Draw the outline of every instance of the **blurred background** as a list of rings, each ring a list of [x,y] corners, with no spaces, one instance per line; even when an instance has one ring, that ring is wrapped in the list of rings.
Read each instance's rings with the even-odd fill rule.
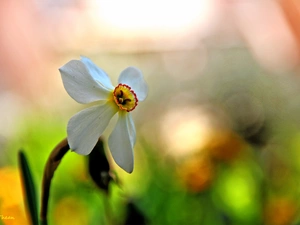
[[[169,1],[65,0],[61,1],[39,0],[1,0],[0,5],[0,160],[0,224],[29,224],[23,202],[22,189],[17,161],[17,152],[23,148],[28,158],[39,195],[44,167],[51,150],[66,136],[66,126],[70,117],[86,106],[76,103],[64,90],[58,68],[72,59],[79,59],[81,55],[87,56],[108,73],[115,85],[121,71],[128,66],[136,66],[142,70],[149,86],[149,97],[132,112],[137,130],[137,143],[135,149],[135,168],[132,174],[127,174],[114,165],[107,148],[107,156],[118,178],[118,183],[111,182],[108,196],[94,184],[88,173],[86,158],[75,153],[67,153],[55,174],[51,191],[49,210],[49,224],[97,225],[101,224],[210,225],[257,225],[261,224],[274,225],[300,224],[299,204],[300,154],[300,83],[299,79],[300,51],[300,3],[296,0],[201,0]],[[114,119],[102,138],[106,141],[113,127]]]

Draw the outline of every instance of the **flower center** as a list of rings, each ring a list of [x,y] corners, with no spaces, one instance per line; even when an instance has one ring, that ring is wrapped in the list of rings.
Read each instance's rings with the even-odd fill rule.
[[[121,110],[126,110],[127,112],[131,111],[137,106],[138,100],[136,95],[134,91],[127,85],[123,84],[119,84],[114,90],[113,94],[115,103],[116,103]]]

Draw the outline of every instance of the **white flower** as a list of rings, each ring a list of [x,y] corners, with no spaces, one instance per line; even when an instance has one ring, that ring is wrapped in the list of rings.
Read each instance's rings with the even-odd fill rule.
[[[117,164],[130,174],[133,170],[134,159],[133,150],[136,139],[136,132],[130,111],[134,110],[138,103],[146,98],[148,91],[147,85],[140,70],[134,67],[129,67],[122,71],[118,80],[119,84],[115,87],[112,85],[109,77],[103,70],[99,68],[89,59],[81,56],[81,60],[72,60],[59,69],[65,89],[72,98],[79,103],[84,104],[98,101],[96,105],[81,111],[73,116],[69,121],[67,126],[68,140],[69,145],[72,150],[80,154],[85,155],[89,154],[97,143],[98,139],[103,133],[112,117],[117,113],[119,116],[115,127],[113,131],[109,136],[108,143],[112,156]]]

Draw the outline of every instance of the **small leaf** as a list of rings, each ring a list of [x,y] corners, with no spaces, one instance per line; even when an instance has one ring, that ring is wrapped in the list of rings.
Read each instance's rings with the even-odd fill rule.
[[[124,223],[124,225],[145,225],[147,224],[147,220],[146,218],[140,210],[139,210],[134,202],[130,201],[127,205],[127,215],[126,219]]]
[[[96,145],[88,157],[88,168],[90,176],[97,186],[99,188],[103,190],[107,193],[108,193],[109,183],[113,180],[110,171],[110,167],[104,151],[103,143],[101,139],[99,139]]]
[[[48,224],[47,220],[41,220],[40,223],[40,225],[48,225]]]
[[[25,202],[30,216],[31,224],[36,225],[38,225],[38,213],[37,200],[35,187],[29,165],[26,157],[23,151],[21,150],[20,149],[18,156],[19,163],[19,167],[21,172],[21,178],[24,190],[25,198]]]

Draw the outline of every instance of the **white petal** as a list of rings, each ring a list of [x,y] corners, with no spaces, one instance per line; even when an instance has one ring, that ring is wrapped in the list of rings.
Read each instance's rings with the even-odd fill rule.
[[[100,85],[101,85],[105,88],[111,89],[113,90],[114,88],[108,75],[100,68],[95,65],[89,58],[82,56],[81,55],[81,60],[85,65],[89,71],[90,75],[92,76],[94,80],[98,81]]]
[[[130,114],[126,112],[126,113],[121,112],[120,111],[118,120],[116,126],[113,131],[109,138],[108,142],[111,153],[113,158],[118,165],[127,172],[130,173],[133,171],[134,163],[134,158],[133,149],[136,139],[136,133],[133,121]]]
[[[68,142],[71,149],[76,152],[80,154],[85,155],[89,154],[97,143],[98,139],[102,134],[114,114],[119,110],[110,103],[106,103],[106,104],[98,106],[94,106],[81,111],[73,116],[69,121],[67,129],[68,137]]]
[[[124,70],[121,73],[118,80],[119,83],[126,84],[130,86],[136,94],[138,99],[138,101],[143,101],[147,97],[148,91],[148,87],[143,77],[143,75],[141,71],[137,68],[133,67],[129,67]]]
[[[69,95],[75,100],[80,103],[88,103],[99,100],[104,100],[108,98],[111,93],[113,89],[109,87],[105,87],[95,80],[87,66],[82,61],[78,60],[71,60],[66,64],[59,69],[63,82],[65,88]]]

